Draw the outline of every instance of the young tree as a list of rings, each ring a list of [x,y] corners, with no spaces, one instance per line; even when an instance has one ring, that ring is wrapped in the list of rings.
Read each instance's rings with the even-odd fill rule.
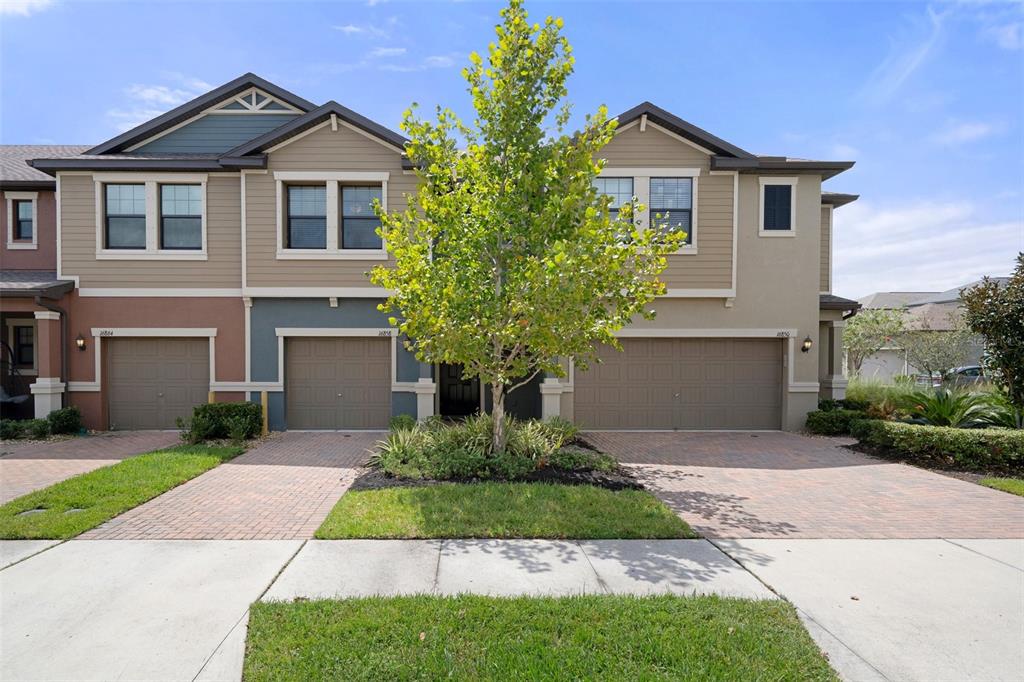
[[[908,363],[929,375],[946,373],[950,369],[963,365],[969,355],[972,334],[965,326],[960,316],[954,313],[950,318],[950,330],[935,330],[927,319],[923,318],[895,338],[899,346],[905,350]]]
[[[881,350],[893,344],[895,339],[904,329],[905,312],[901,310],[867,309],[861,311],[848,321],[843,331],[843,345],[846,352],[850,371],[854,374],[859,372],[864,361]]]
[[[598,196],[593,184],[602,166],[596,155],[612,138],[615,127],[604,107],[586,118],[581,132],[566,134],[570,112],[565,84],[574,62],[561,19],[548,18],[543,25],[529,24],[522,0],[514,0],[505,8],[486,62],[474,52],[464,73],[476,115],[473,125],[464,124],[451,110],[438,108],[436,122],[423,121],[407,110],[401,127],[411,140],[406,149],[420,182],[405,211],[381,214],[382,232],[395,263],[373,269],[372,281],[394,292],[380,309],[400,315],[392,320],[410,340],[408,345],[422,362],[461,363],[465,374],[492,386],[493,450],[502,453],[506,442],[504,411],[506,396],[542,371],[562,375],[561,357],[574,356],[577,367],[585,368],[597,342],[618,345],[614,334],[635,316],[654,317],[648,305],[666,289],[658,277],[666,265],[665,255],[681,246],[683,233],[640,229],[632,218],[642,206],[625,205],[616,219],[609,210],[610,198]],[[461,150],[456,139],[466,140]]]
[[[1004,389],[1013,405],[1020,411],[1024,411],[1024,253],[1018,253],[1016,260],[1017,264],[1013,274],[1004,286],[986,277],[981,284],[961,292],[965,322],[973,332],[982,336],[985,343],[984,361],[994,378]]]

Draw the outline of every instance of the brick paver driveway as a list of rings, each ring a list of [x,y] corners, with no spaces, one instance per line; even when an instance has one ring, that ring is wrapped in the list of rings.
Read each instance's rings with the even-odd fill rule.
[[[593,432],[585,434],[589,442],[635,468],[645,484],[703,536],[718,538],[1024,538],[1024,499],[913,467],[871,458],[843,447],[853,440],[811,437],[781,432],[737,433],[683,432],[674,433]]]
[[[54,442],[33,442],[3,441],[0,445],[0,504],[73,476],[115,463],[127,457],[174,445],[180,441],[177,432],[155,431],[127,431],[106,433]]]
[[[310,539],[330,510],[354,479],[356,468],[366,461],[375,444],[384,435],[376,432],[288,432],[277,435],[246,453],[80,536],[85,539]]]

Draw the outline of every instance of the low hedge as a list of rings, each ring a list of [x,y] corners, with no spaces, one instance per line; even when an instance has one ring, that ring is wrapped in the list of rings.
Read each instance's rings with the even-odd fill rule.
[[[823,435],[841,435],[850,433],[850,425],[853,421],[866,418],[863,411],[849,409],[832,409],[828,410],[820,410],[807,413],[806,428],[813,433]]]
[[[259,404],[248,402],[205,403],[194,408],[192,418],[186,422],[179,419],[179,427],[183,428],[182,439],[191,443],[198,443],[209,440],[230,438],[236,442],[256,437],[260,434],[262,427],[262,412]]]
[[[1024,471],[1024,431],[998,428],[973,429],[920,425],[889,421],[864,419],[852,421],[850,431],[864,445],[907,459],[940,467],[987,472],[1005,472],[1018,474]]]
[[[80,432],[82,428],[82,417],[78,406],[70,406],[51,412],[46,418],[49,425],[49,429],[52,434],[76,434]]]

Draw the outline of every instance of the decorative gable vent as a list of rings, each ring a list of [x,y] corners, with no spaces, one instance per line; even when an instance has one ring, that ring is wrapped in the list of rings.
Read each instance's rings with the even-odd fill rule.
[[[216,106],[209,109],[203,113],[216,114],[274,114],[291,113],[302,114],[301,110],[282,101],[256,88],[251,88]]]

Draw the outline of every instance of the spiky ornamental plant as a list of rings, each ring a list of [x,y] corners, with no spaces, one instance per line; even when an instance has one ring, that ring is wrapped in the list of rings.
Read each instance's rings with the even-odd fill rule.
[[[618,219],[609,210],[611,198],[599,196],[593,186],[602,166],[596,155],[613,137],[615,126],[604,107],[586,118],[582,131],[566,133],[570,112],[565,84],[575,64],[560,19],[547,18],[543,25],[529,23],[521,0],[514,0],[505,8],[486,62],[474,52],[464,73],[477,117],[471,126],[463,123],[451,110],[438,108],[436,123],[421,120],[409,109],[401,126],[411,140],[406,149],[420,182],[405,211],[381,214],[381,231],[394,262],[373,269],[372,281],[394,292],[380,309],[397,314],[392,320],[409,339],[409,346],[421,362],[462,364],[466,378],[477,377],[492,389],[493,452],[505,451],[505,401],[508,394],[542,372],[562,376],[561,358],[572,356],[582,370],[594,356],[595,343],[618,345],[614,334],[635,316],[654,317],[648,305],[666,289],[658,277],[666,265],[665,255],[681,247],[685,234],[640,229],[633,217],[643,207],[631,204],[621,207]]]

